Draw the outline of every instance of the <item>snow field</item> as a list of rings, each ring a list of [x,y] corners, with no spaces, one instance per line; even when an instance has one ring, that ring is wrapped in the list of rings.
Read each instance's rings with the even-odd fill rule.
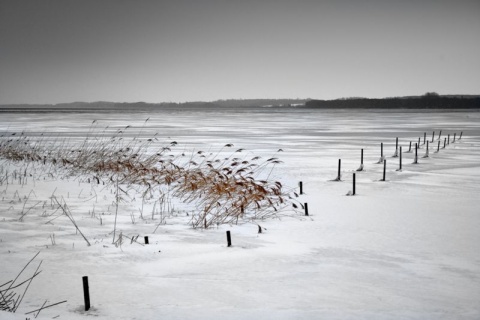
[[[303,180],[305,193],[298,200],[308,204],[310,216],[290,215],[258,222],[265,229],[260,235],[256,224],[223,225],[206,230],[194,230],[188,225],[190,208],[178,205],[173,213],[165,213],[165,222],[153,233],[161,218],[158,214],[151,219],[153,201],[144,205],[144,220],[139,217],[140,199],[121,204],[117,223],[122,234],[131,237],[138,234],[140,244],[127,241],[120,248],[112,244],[114,211],[112,190],[72,177],[61,180],[28,180],[24,186],[17,183],[0,186],[0,283],[12,279],[23,265],[39,250],[42,272],[32,283],[19,311],[27,312],[40,307],[46,298],[51,303],[64,300],[69,302],[41,311],[40,318],[84,319],[87,315],[103,319],[246,319],[478,319],[480,315],[480,219],[477,194],[480,188],[480,114],[473,112],[406,113],[330,112],[291,110],[256,110],[253,115],[248,112],[160,112],[150,115],[115,114],[69,114],[29,115],[5,114],[0,121],[0,131],[19,132],[27,127],[39,132],[56,131],[82,141],[93,119],[113,128],[130,124],[149,136],[158,130],[165,141],[174,140],[187,150],[215,149],[227,143],[267,158],[282,148],[278,156],[285,163],[276,167],[272,174],[285,185],[293,187]],[[403,172],[397,172],[399,158],[392,158],[396,136],[405,150],[409,143],[441,129],[443,137],[450,133],[463,131],[462,140],[452,143],[436,154],[432,145],[429,158],[422,159],[425,148],[419,150],[419,164],[413,166],[413,153],[403,153]],[[58,215],[50,205],[51,193],[65,200],[80,228],[92,245],[88,246],[65,215],[45,224]],[[92,309],[84,313],[81,278],[89,275]],[[383,165],[377,164],[380,154],[380,142],[384,142],[384,153],[387,160],[387,182],[381,182]],[[348,197],[353,171],[357,177],[357,196]],[[331,182],[337,176],[337,159],[342,159],[342,182]],[[365,172],[358,172],[361,148],[365,150]],[[231,230],[233,246],[227,249],[225,230]],[[27,213],[22,222],[18,221],[21,211],[41,202]],[[150,245],[143,245],[143,236],[149,236]],[[142,124],[149,115],[149,126],[142,128]]]

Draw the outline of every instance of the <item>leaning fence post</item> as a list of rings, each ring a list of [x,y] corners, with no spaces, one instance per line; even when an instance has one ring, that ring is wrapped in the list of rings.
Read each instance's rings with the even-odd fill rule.
[[[90,302],[89,289],[88,280],[88,276],[83,276],[82,280],[83,280],[84,301],[85,307],[85,311],[88,311],[90,308]]]
[[[432,144],[434,141],[435,131],[433,131],[432,136],[432,142],[431,140]]]
[[[411,152],[412,142],[413,141],[410,141],[409,146],[409,150],[406,152]]]
[[[230,247],[232,243],[231,242],[231,236],[230,231],[226,231],[227,241],[227,247]]]
[[[460,134],[460,136],[458,140],[461,140],[463,134],[463,130]]]
[[[441,139],[442,130],[441,129],[438,137],[438,140],[442,140]]]

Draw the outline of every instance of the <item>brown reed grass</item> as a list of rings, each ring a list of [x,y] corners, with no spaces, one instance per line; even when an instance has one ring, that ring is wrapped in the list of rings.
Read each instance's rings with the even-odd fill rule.
[[[198,212],[192,216],[191,224],[195,228],[207,228],[214,225],[275,217],[280,211],[293,210],[298,207],[290,189],[286,191],[281,182],[270,180],[271,172],[281,161],[274,156],[265,160],[258,156],[248,156],[244,149],[237,149],[221,159],[220,156],[233,148],[233,144],[227,144],[216,153],[193,150],[189,157],[183,152],[173,152],[178,143],[174,141],[160,146],[157,137],[141,139],[136,136],[127,140],[124,134],[129,125],[112,136],[102,132],[91,130],[85,139],[78,144],[59,137],[29,137],[25,132],[6,134],[0,137],[0,159],[11,162],[35,163],[37,173],[49,176],[85,176],[98,184],[102,183],[117,188],[117,184],[122,186],[141,188],[137,191],[144,196],[148,193],[156,192],[160,198],[164,197],[166,192],[184,202],[194,204]]]

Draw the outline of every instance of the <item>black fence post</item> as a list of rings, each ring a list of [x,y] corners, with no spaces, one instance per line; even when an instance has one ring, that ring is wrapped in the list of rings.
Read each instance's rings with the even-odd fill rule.
[[[409,148],[408,152],[411,152],[412,142],[413,141],[410,141]]]
[[[364,166],[363,163],[363,151],[365,150],[361,149],[361,162],[360,167],[355,171],[363,171]]]
[[[424,132],[424,140],[423,144],[425,145],[426,141],[426,132]]]
[[[383,177],[382,181],[386,181],[386,160],[384,160],[383,176]]]
[[[461,140],[463,134],[463,130],[460,134],[459,140]]]
[[[352,195],[355,195],[356,193],[356,175],[357,174],[353,173],[353,191]]]
[[[144,242],[145,244],[149,244],[149,240],[148,236],[144,236]]]
[[[450,134],[448,134],[447,143],[449,146],[450,142]]]
[[[339,181],[341,181],[341,159],[339,159],[338,162],[338,175],[336,180]]]
[[[440,130],[438,138],[438,140],[442,140],[441,139],[442,130]]]
[[[394,157],[398,157],[398,137],[396,137],[396,143],[395,152],[393,156]]]
[[[422,157],[424,158],[428,158],[429,156],[429,141],[427,141],[426,144],[426,152],[424,156]]]
[[[89,291],[88,276],[83,276],[83,285],[84,297],[85,311],[88,311],[90,308],[90,300]]]
[[[446,148],[446,144],[447,138],[444,138],[444,144],[443,148]]]
[[[453,142],[451,143],[455,143],[456,137],[456,133],[454,133]]]
[[[400,151],[399,166],[399,171],[403,170],[402,169],[402,148],[400,145]]]
[[[434,141],[435,131],[433,131],[432,136],[432,142],[431,140],[432,144]]]
[[[440,145],[440,141],[439,139],[437,149],[437,154],[439,151]]]
[[[303,183],[301,180],[299,183],[300,195],[304,194],[303,193]]]
[[[227,241],[227,247],[230,247],[232,245],[231,240],[231,236],[230,231],[226,231]]]
[[[305,216],[309,216],[308,207],[308,203],[304,203]]]

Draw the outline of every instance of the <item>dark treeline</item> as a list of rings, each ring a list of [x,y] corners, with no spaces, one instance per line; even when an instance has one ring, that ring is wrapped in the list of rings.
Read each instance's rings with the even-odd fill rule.
[[[314,108],[357,109],[480,109],[480,97],[476,96],[469,96],[465,97],[459,96],[442,96],[427,94],[428,95],[418,97],[392,98],[377,99],[357,98],[334,100],[310,100],[305,103],[305,107]]]

